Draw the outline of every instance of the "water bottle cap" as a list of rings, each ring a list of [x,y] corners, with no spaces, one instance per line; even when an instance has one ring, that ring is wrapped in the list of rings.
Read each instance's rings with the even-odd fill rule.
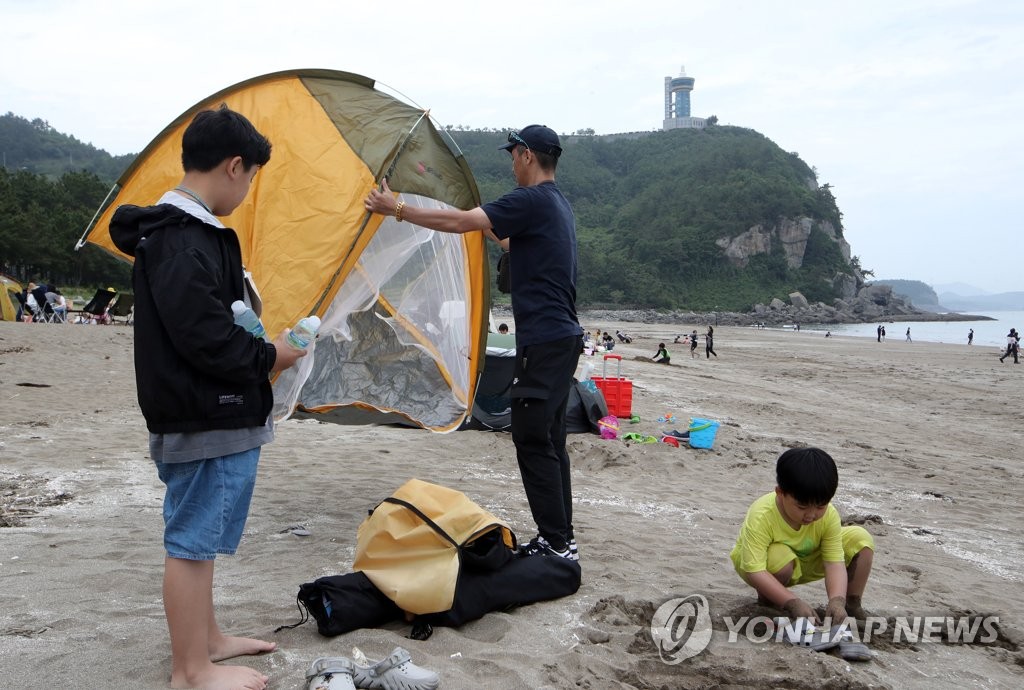
[[[315,315],[313,315],[306,318],[313,330],[318,330],[321,325],[321,321],[319,317]]]
[[[247,308],[242,300],[235,300],[231,305],[232,313],[237,316],[245,312]]]

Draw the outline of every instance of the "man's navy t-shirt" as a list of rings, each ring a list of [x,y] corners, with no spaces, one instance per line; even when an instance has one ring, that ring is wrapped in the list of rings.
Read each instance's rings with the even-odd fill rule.
[[[528,187],[521,187],[482,207],[499,239],[510,238],[510,272],[513,315],[515,320],[517,346],[522,347],[582,334],[575,309],[577,268],[577,254],[574,216],[571,207],[554,182],[550,181]]]

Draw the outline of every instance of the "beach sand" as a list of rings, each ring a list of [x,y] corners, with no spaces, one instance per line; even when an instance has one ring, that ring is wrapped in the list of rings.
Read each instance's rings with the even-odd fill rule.
[[[653,435],[696,415],[722,422],[713,451],[608,441],[587,433],[570,437],[583,586],[575,596],[488,615],[459,629],[438,628],[427,642],[409,641],[407,623],[323,639],[311,623],[275,634],[276,626],[297,622],[297,587],[320,576],[350,572],[357,526],[370,508],[412,476],[456,488],[508,521],[524,541],[534,534],[509,434],[479,432],[433,433],[388,427],[345,427],[307,419],[280,423],[275,442],[265,447],[247,529],[237,556],[218,559],[215,583],[217,614],[226,631],[277,640],[278,652],[239,660],[269,675],[273,688],[304,688],[304,672],[317,656],[349,656],[354,645],[376,659],[403,645],[416,663],[440,672],[443,688],[966,687],[1018,688],[1024,683],[1023,580],[1022,407],[1017,400],[1024,366],[999,363],[995,348],[875,340],[737,327],[716,328],[717,359],[691,359],[684,345],[670,345],[672,367],[639,360],[694,324],[641,326],[583,321],[586,328],[626,328],[639,339],[616,349],[633,384],[633,411],[642,421],[622,429]],[[162,487],[147,456],[147,432],[136,403],[130,327],[0,323],[0,542],[0,688],[160,688],[170,675],[169,645],[162,607]],[[864,606],[880,617],[998,615],[998,638],[989,644],[894,641],[891,633],[871,639],[876,658],[862,664],[776,642],[729,641],[723,617],[779,613],[755,605],[753,593],[737,578],[727,557],[749,503],[774,487],[774,462],[781,451],[801,444],[819,446],[834,456],[841,471],[835,504],[846,521],[864,524],[875,536],[878,548]],[[649,628],[653,612],[666,600],[697,594],[708,600],[715,632],[707,650],[677,664],[663,664]],[[796,588],[813,605],[825,604],[821,583]],[[308,538],[282,532],[295,523],[307,526]],[[679,418],[672,426],[654,421],[668,413]]]

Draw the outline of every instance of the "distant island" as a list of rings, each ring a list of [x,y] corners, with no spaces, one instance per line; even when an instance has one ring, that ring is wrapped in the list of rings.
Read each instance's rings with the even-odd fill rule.
[[[966,296],[947,291],[939,295],[932,287],[921,281],[898,279],[879,279],[872,284],[890,286],[894,293],[911,302],[916,309],[928,312],[948,313],[970,311],[995,311],[1024,310],[1024,291],[993,294],[972,294]]]

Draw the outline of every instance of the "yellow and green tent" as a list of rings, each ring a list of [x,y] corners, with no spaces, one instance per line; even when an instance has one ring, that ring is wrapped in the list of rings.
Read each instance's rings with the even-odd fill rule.
[[[15,321],[17,318],[18,305],[14,294],[22,292],[22,286],[12,278],[0,273],[0,320],[9,321]]]
[[[128,261],[110,242],[109,221],[119,204],[151,205],[182,179],[181,138],[196,112],[225,105],[245,115],[273,144],[271,160],[256,177],[246,201],[223,222],[238,233],[247,270],[252,274],[263,301],[263,323],[272,336],[311,313],[322,318],[320,337],[301,364],[274,379],[275,418],[284,419],[296,410],[321,413],[336,420],[380,421],[382,415],[439,432],[457,429],[471,408],[474,391],[482,366],[489,305],[488,265],[482,232],[460,235],[440,233],[366,212],[362,201],[383,177],[407,205],[468,209],[479,205],[479,193],[467,163],[447,133],[435,127],[428,113],[376,88],[374,80],[354,74],[328,70],[294,70],[255,77],[209,96],[172,121],[144,150],[118,180],[78,244],[92,243]]]

